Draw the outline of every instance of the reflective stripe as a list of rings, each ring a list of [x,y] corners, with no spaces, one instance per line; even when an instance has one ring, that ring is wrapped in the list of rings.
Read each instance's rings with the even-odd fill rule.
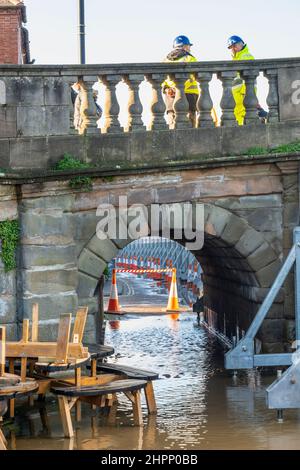
[[[193,74],[191,74],[189,79],[185,82],[185,86],[184,89],[185,93],[195,94],[199,94],[199,88],[197,83]],[[191,62],[197,62],[197,60],[194,56],[188,55],[174,61],[166,60],[164,61],[169,63],[184,62],[186,63]],[[172,88],[176,88],[176,83],[168,77],[162,84],[162,88],[167,87]]]
[[[235,87],[244,84],[244,80],[240,78],[239,79],[238,77],[234,79],[233,83]]]
[[[234,85],[232,87],[233,90],[241,89],[243,87],[244,83],[240,83],[242,84]]]

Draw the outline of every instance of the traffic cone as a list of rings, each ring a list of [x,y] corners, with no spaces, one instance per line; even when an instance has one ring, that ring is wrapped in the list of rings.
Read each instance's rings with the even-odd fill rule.
[[[107,309],[106,313],[121,313],[121,312],[118,300],[117,284],[116,279],[116,270],[114,269],[113,268],[112,275],[111,292]]]
[[[177,289],[176,272],[176,268],[173,268],[172,275],[172,279],[170,291],[169,296],[168,303],[166,311],[169,312],[179,312],[180,310],[179,306]]]

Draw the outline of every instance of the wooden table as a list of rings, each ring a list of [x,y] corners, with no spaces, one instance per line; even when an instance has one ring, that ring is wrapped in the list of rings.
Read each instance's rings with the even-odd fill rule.
[[[38,389],[38,385],[34,379],[26,379],[26,381],[11,385],[7,385],[2,387],[0,385],[0,415],[1,419],[4,414],[6,413],[8,405],[8,400],[10,400],[26,396],[29,396],[35,393]],[[7,442],[3,433],[0,428],[0,450],[7,450]]]
[[[23,382],[28,374],[28,363],[29,365],[29,376],[32,377],[36,368],[43,376],[55,371],[62,370],[75,370],[76,380],[80,384],[80,366],[84,363],[89,360],[90,356],[87,348],[83,347],[82,340],[88,312],[88,307],[80,307],[77,311],[71,338],[70,338],[72,314],[60,314],[57,342],[42,342],[38,341],[38,304],[33,304],[32,319],[31,338],[29,328],[29,319],[23,320],[23,329],[22,340],[18,342],[6,342],[6,356],[9,361],[9,372],[14,373],[16,364],[20,363],[20,374]],[[38,394],[43,395],[50,389],[51,381],[38,381],[40,386]],[[10,417],[14,417],[14,400],[10,400]],[[29,403],[32,404],[32,398]]]

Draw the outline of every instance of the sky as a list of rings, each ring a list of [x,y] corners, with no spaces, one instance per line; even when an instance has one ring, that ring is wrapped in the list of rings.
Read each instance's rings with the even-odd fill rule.
[[[190,0],[185,2],[181,0],[115,0],[110,2],[101,0],[85,0],[86,8],[87,48],[87,63],[160,62],[171,49],[173,40],[178,35],[183,34],[189,37],[194,45],[192,51],[199,61],[222,60],[230,59],[230,55],[226,47],[226,40],[230,35],[237,34],[243,38],[256,58],[293,57],[300,55],[300,30],[299,26],[300,0],[236,0],[232,2],[221,0]],[[31,44],[31,54],[38,64],[78,63],[78,46],[77,35],[78,29],[77,0],[24,0],[27,6],[28,26]]]
[[[231,60],[230,52],[226,45],[228,36],[240,35],[248,45],[252,54],[258,59],[300,56],[300,30],[299,26],[300,10],[300,0],[236,0],[232,2],[221,0],[191,0],[187,1],[179,0],[115,0],[110,2],[101,0],[85,0],[86,12],[86,49],[87,63],[99,64],[112,63],[128,63],[161,62],[172,48],[174,37],[185,34],[193,44],[191,53],[200,61]],[[27,10],[31,55],[36,64],[78,64],[78,0],[24,0]],[[218,114],[220,114],[221,84],[215,78],[210,87],[212,98]],[[267,109],[266,100],[268,89],[267,81],[261,77],[258,81],[258,96],[260,104]],[[151,101],[151,86],[143,84],[140,93],[142,103]],[[118,85],[119,99],[126,108],[125,89]]]

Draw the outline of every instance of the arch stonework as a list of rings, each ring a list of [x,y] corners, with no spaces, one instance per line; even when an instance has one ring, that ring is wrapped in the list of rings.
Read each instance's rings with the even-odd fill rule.
[[[248,327],[273,281],[280,266],[277,253],[268,241],[244,219],[234,214],[230,211],[212,204],[204,204],[204,247],[200,250],[193,252],[200,263],[204,273],[203,280],[205,288],[206,308],[215,315],[217,324],[223,325],[224,314],[230,330],[236,322],[243,330]],[[117,255],[118,251],[134,240],[129,230],[129,240],[100,240],[95,233],[83,248],[78,259],[78,269],[79,281],[78,290],[79,302],[92,306],[97,304],[95,294],[99,279],[109,261]],[[283,306],[281,298],[279,302],[272,307],[269,318],[264,325],[261,337],[270,340],[270,344],[279,343],[281,339]],[[171,219],[170,231],[176,229],[176,220]],[[274,333],[273,338],[270,329]]]
[[[8,325],[9,338],[17,337],[16,331],[23,318],[31,318],[32,304],[38,301],[40,308],[40,340],[54,339],[57,334],[57,320],[59,313],[75,311],[79,303],[89,305],[91,314],[88,323],[88,338],[91,342],[95,328],[94,313],[99,306],[95,293],[99,277],[106,265],[129,240],[108,240],[99,242],[95,234],[98,221],[97,212],[99,205],[108,203],[118,209],[120,196],[127,196],[128,206],[138,203],[148,208],[155,204],[182,204],[186,201],[205,204],[205,239],[204,248],[194,253],[202,265],[204,272],[205,296],[207,309],[214,313],[219,322],[224,321],[224,312],[229,320],[229,330],[234,324],[234,318],[238,318],[240,328],[245,329],[257,311],[292,244],[293,228],[299,224],[299,190],[298,164],[288,161],[269,164],[255,162],[227,167],[216,163],[214,167],[168,171],[162,170],[152,174],[135,174],[115,176],[110,182],[100,177],[93,180],[93,190],[89,192],[71,190],[67,181],[21,185],[18,191],[8,186],[0,187],[1,219],[19,218],[21,230],[21,240],[18,252],[18,265],[16,271],[6,276],[0,259],[0,323]],[[260,333],[269,350],[280,350],[290,344],[294,337],[294,286],[292,274],[281,291]],[[125,229],[128,222],[123,220]],[[183,245],[185,240],[177,240]]]

